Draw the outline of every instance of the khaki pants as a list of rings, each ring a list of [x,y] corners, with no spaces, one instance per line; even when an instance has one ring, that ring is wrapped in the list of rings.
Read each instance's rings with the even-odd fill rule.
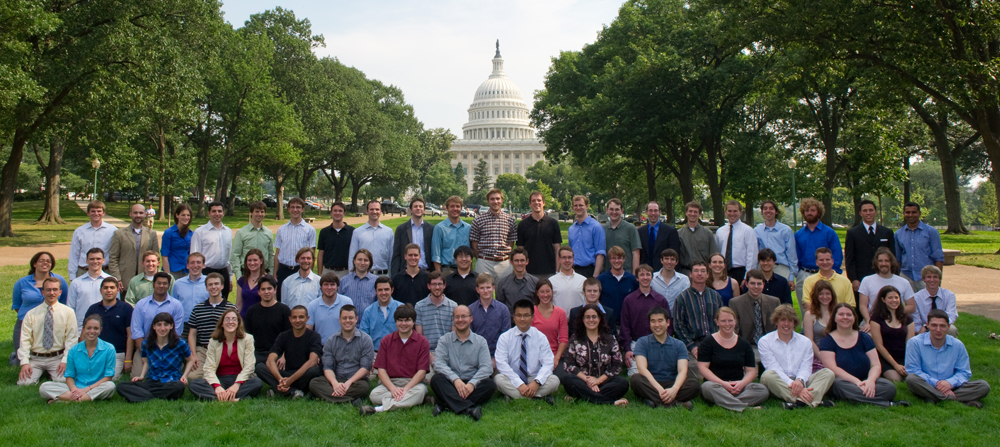
[[[322,274],[324,275],[329,272],[336,274],[336,276],[340,279],[344,278],[346,276],[350,273],[350,270],[341,270],[337,271],[337,270],[328,269],[324,267],[323,270]]]
[[[709,403],[734,411],[741,412],[748,406],[756,406],[766,401],[769,396],[768,389],[763,385],[759,383],[751,383],[746,386],[740,394],[735,396],[726,391],[721,384],[714,382],[707,381],[702,384],[702,397]]]
[[[369,397],[374,405],[381,405],[384,411],[388,411],[394,408],[405,408],[420,405],[423,401],[427,393],[427,386],[422,383],[418,383],[405,394],[402,400],[396,401],[391,392],[382,383],[371,391]],[[391,381],[396,387],[403,387],[412,379],[408,378],[392,378]]]
[[[207,347],[195,347],[195,353],[198,363],[197,368],[193,368],[188,375],[188,379],[190,380],[203,378],[204,374],[204,370],[203,370],[207,355]]]
[[[810,376],[805,382],[807,388],[812,388],[813,401],[805,403],[813,407],[819,406],[824,396],[832,385],[836,375],[829,369],[823,368]],[[769,392],[782,401],[790,403],[794,403],[798,400],[796,396],[792,396],[790,388],[774,371],[766,370],[761,377],[761,383],[765,385]]]
[[[773,273],[783,276],[786,280],[790,280],[794,281],[795,278],[790,277],[790,267],[780,264],[776,264],[773,268]]]
[[[125,353],[116,353],[116,360],[115,373],[112,380],[115,381],[119,380],[124,368]]]
[[[493,277],[495,282],[510,272],[511,268],[509,260],[501,261],[492,261],[481,258],[477,259],[475,270],[477,274],[488,273]]]
[[[517,387],[513,386],[511,380],[506,376],[502,374],[496,374],[493,379],[498,390],[503,394],[513,399],[518,399],[525,398],[520,393]],[[536,397],[542,397],[550,395],[558,390],[560,383],[559,379],[552,373],[543,384],[539,388],[536,393]],[[528,376],[528,383],[530,383],[536,378],[533,376]]]
[[[29,360],[29,364],[32,368],[32,372],[30,378],[24,381],[18,380],[16,384],[20,386],[37,384],[43,373],[47,372],[54,382],[64,382],[65,380],[62,374],[57,374],[57,370],[64,356],[62,355],[51,357],[37,357],[32,355]]]
[[[69,387],[65,383],[59,382],[45,382],[40,385],[39,392],[42,397],[48,400],[56,399],[61,395],[70,391]],[[114,396],[116,388],[114,382],[108,381],[96,386],[87,393],[91,400],[109,399]]]

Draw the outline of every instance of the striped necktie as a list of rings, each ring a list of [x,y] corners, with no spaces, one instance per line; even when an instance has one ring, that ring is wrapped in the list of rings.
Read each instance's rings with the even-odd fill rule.
[[[522,382],[527,383],[527,359],[526,338],[528,334],[524,333],[526,334],[521,334],[520,357],[519,365],[518,374]]]

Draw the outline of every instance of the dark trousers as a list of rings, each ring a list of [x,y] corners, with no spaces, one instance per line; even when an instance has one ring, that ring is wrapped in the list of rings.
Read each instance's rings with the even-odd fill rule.
[[[574,265],[573,270],[577,273],[585,277],[585,278],[589,278],[594,276],[595,269],[595,265],[591,265],[585,266]]]
[[[281,285],[285,279],[298,271],[299,267],[297,266],[287,266],[283,264],[279,264],[278,270],[276,273],[276,278],[279,283],[276,292],[276,298],[280,303],[281,299]]]
[[[228,269],[224,268],[220,269],[205,267],[201,273],[206,276],[212,273],[218,273],[224,277],[222,294],[223,298],[228,298],[232,288],[231,280],[231,276]]]
[[[367,379],[360,380],[353,383],[347,390],[344,396],[333,396],[333,387],[330,382],[325,376],[322,375],[311,380],[309,387],[312,394],[317,397],[332,403],[347,403],[368,396],[370,390],[369,383]],[[380,402],[375,404],[382,404]]]
[[[255,358],[256,360],[255,365],[262,364],[266,364],[267,359],[269,355],[269,351],[262,351],[264,352],[255,351]]]
[[[659,405],[662,405],[662,401],[658,393],[646,377],[640,374],[635,374],[630,379],[630,384],[635,395],[641,399],[647,399]],[[690,401],[700,394],[700,386],[696,379],[688,377],[680,388],[673,403]],[[674,385],[674,381],[658,381],[659,385],[664,388],[669,388]]]
[[[160,382],[147,379],[141,381],[120,383],[117,387],[117,393],[131,403],[145,402],[154,399],[177,400],[183,395],[185,388],[184,384],[178,381],[168,382]]]
[[[189,382],[189,390],[199,398],[207,400],[217,400],[214,387],[204,379],[194,379]],[[243,399],[247,397],[253,397],[260,393],[263,386],[262,380],[256,377],[251,377],[242,384],[236,394],[236,399]],[[227,389],[235,383],[238,376],[234,375],[217,376],[222,388]]]
[[[278,394],[290,396],[294,390],[299,390],[305,392],[309,392],[309,382],[314,378],[322,375],[322,371],[319,366],[314,366],[310,368],[297,380],[291,384],[288,391],[283,393],[278,390],[278,385],[279,379],[273,376],[265,363],[258,363],[255,369],[256,375],[273,390]],[[280,371],[281,377],[291,377],[297,370],[287,369]]]
[[[612,404],[617,400],[622,398],[627,392],[629,388],[628,378],[620,376],[615,376],[611,377],[603,383],[599,385],[599,392],[595,392],[588,386],[584,380],[573,374],[569,374],[564,371],[558,376],[568,396],[584,399],[592,403],[599,404]]]
[[[465,400],[460,396],[452,381],[447,378],[444,374],[435,374],[430,381],[430,385],[438,399],[438,403],[458,414],[462,413],[474,406],[485,404],[493,395],[496,390],[496,386],[492,379],[486,379],[479,382],[471,394]]]
[[[747,272],[745,265],[744,267],[733,267],[728,270],[728,276],[731,278],[736,280],[738,284],[742,284]]]

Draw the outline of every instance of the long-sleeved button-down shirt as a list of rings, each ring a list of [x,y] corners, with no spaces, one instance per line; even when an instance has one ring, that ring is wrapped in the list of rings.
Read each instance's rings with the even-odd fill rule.
[[[677,298],[682,292],[690,287],[690,280],[687,276],[679,272],[675,271],[669,282],[663,279],[662,275],[663,271],[662,269],[654,275],[651,284],[651,288],[665,298],[669,304],[671,313],[673,313],[675,308]]]
[[[707,263],[709,262],[711,254],[719,251],[718,245],[712,232],[702,225],[698,225],[692,228],[686,225],[677,230],[681,245],[681,249],[679,255],[679,268],[689,271],[692,264],[699,261]]]
[[[758,239],[758,249],[768,248],[775,252],[776,262],[774,263],[787,266],[790,271],[789,277],[794,278],[798,270],[798,257],[794,235],[790,227],[777,221],[773,227],[768,227],[763,223],[757,225],[754,230]]]
[[[163,232],[161,242],[160,254],[168,260],[170,269],[174,272],[180,271],[187,275],[188,271],[186,267],[187,258],[190,253],[190,246],[194,230],[188,229],[182,238],[176,224]]]
[[[518,327],[513,327],[502,334],[498,340],[496,354],[496,363],[497,371],[507,377],[515,388],[525,383],[519,376],[522,334],[528,335],[524,340],[526,351],[526,376],[533,377],[541,383],[545,383],[554,370],[554,356],[549,346],[548,338],[537,329],[530,326],[527,332],[522,332]]]
[[[192,280],[189,274],[176,280],[173,284],[171,295],[181,302],[184,310],[184,315],[189,315],[195,306],[209,298],[209,294],[205,284],[207,276],[202,274],[196,279]]]
[[[103,271],[95,278],[88,273],[77,278],[70,284],[67,302],[67,306],[74,310],[77,318],[77,324],[78,328],[82,328],[85,314],[89,307],[95,303],[102,301],[103,297],[100,290],[103,279],[111,276]]]
[[[391,298],[384,312],[379,303],[375,302],[368,306],[358,327],[361,331],[371,336],[374,342],[374,349],[378,352],[382,338],[397,330],[394,315],[395,311],[403,303]]]
[[[191,244],[191,253],[197,252],[205,256],[205,267],[216,269],[231,268],[229,264],[232,250],[233,231],[222,223],[218,229],[210,221],[196,229],[192,237]]]
[[[104,266],[108,265],[109,259],[108,255],[112,238],[117,227],[107,222],[102,222],[102,224],[96,228],[89,222],[79,227],[73,232],[68,260],[68,277],[71,281],[76,278],[77,269],[81,267],[87,268],[87,252],[92,248],[96,247],[102,249],[104,253]]]
[[[940,348],[935,348],[932,344],[929,331],[913,337],[907,341],[905,364],[905,368],[908,374],[914,374],[928,382],[932,386],[936,386],[938,381],[945,380],[954,388],[964,384],[969,381],[971,374],[969,357],[963,342],[947,334],[945,344]]]
[[[141,299],[134,307],[132,315],[132,319],[130,327],[133,339],[143,338],[146,337],[151,329],[152,321],[157,314],[164,312],[168,313],[174,318],[174,329],[178,336],[181,336],[187,317],[183,312],[183,307],[179,301],[168,294],[166,298],[163,302],[157,301],[151,296]]]
[[[345,277],[340,280],[340,285],[337,292],[351,298],[357,308],[357,320],[360,321],[363,317],[365,309],[376,300],[375,283],[377,277],[373,274],[369,272],[361,278],[356,272],[350,272]]]
[[[316,234],[316,230],[304,220],[300,220],[299,224],[294,224],[290,221],[279,227],[277,234],[274,240],[274,246],[278,251],[278,262],[284,265],[293,266],[297,265],[296,258],[296,254],[301,248],[306,247],[316,248],[317,239]]]
[[[765,369],[773,371],[789,386],[796,378],[805,384],[812,373],[813,356],[812,343],[808,338],[801,334],[793,332],[791,340],[787,343],[779,339],[777,331],[773,331],[761,337],[757,343],[761,362]]]
[[[676,305],[676,311],[673,318],[676,337],[684,343],[689,351],[697,346],[703,339],[717,330],[715,322],[715,314],[722,305],[721,295],[710,287],[706,287],[704,292],[700,293],[692,287],[680,293]]]
[[[450,382],[460,378],[465,383],[477,386],[480,381],[487,380],[493,372],[493,365],[488,344],[485,338],[471,331],[465,341],[459,340],[455,332],[448,332],[439,339],[435,353],[435,357],[433,365],[436,374],[443,374]]]
[[[838,273],[842,273],[841,266],[843,259],[843,253],[840,241],[835,231],[821,222],[818,222],[815,229],[810,230],[807,224],[795,233],[795,242],[799,269],[819,270],[816,264],[815,251],[821,247],[825,247],[831,250],[834,263],[834,270]]]
[[[495,296],[496,300],[506,305],[513,314],[513,307],[516,302],[522,299],[533,299],[535,292],[535,286],[538,279],[529,273],[525,273],[524,278],[518,279],[514,273],[510,274],[501,278],[497,283],[496,292]]]
[[[72,309],[61,303],[57,302],[52,306],[53,316],[53,344],[48,348],[44,347],[43,336],[48,305],[43,302],[27,313],[24,318],[21,330],[20,346],[18,350],[18,357],[22,366],[30,363],[30,354],[34,352],[43,354],[66,350],[61,356],[62,362],[66,362],[69,350],[77,343],[79,336],[75,315]]]
[[[473,320],[471,326],[471,331],[482,336],[487,340],[490,354],[492,357],[496,349],[496,344],[500,335],[511,327],[511,316],[509,311],[505,305],[496,301],[491,299],[487,307],[484,307],[482,300],[478,300],[469,306]]]
[[[757,236],[753,228],[738,220],[735,224],[727,223],[718,229],[715,235],[717,243],[722,254],[726,253],[728,245],[729,231],[733,232],[732,267],[745,267],[747,271],[756,268],[757,264],[757,254],[759,250]]]
[[[388,270],[390,265],[394,235],[392,230],[387,226],[381,223],[375,228],[367,222],[353,230],[348,259],[353,260],[356,252],[362,248],[369,250],[372,254],[373,258],[373,265],[369,268],[374,271]]]
[[[583,222],[575,221],[570,227],[568,231],[568,239],[570,247],[573,249],[574,259],[574,265],[581,266],[588,266],[595,265],[597,255],[606,255],[606,236],[603,228],[594,218],[587,216]],[[631,253],[627,253],[626,256],[631,256]]]
[[[918,282],[921,277],[921,269],[928,265],[933,265],[937,262],[944,262],[944,256],[939,231],[920,221],[916,229],[910,229],[909,226],[904,226],[895,232],[895,254],[900,263],[900,273]]]
[[[263,225],[259,228],[254,227],[252,224],[248,224],[235,232],[232,243],[232,252],[230,258],[230,263],[237,277],[242,277],[242,270],[247,252],[254,248],[261,250],[264,256],[262,268],[267,269],[273,269],[274,253],[274,234],[270,229]],[[294,258],[295,253],[290,254]],[[292,265],[296,265],[293,260]]]
[[[297,305],[301,305],[305,306],[321,296],[320,276],[311,271],[305,279],[299,271],[286,278],[281,287],[282,302],[287,305],[290,309]]]
[[[626,297],[621,309],[619,341],[625,352],[630,352],[632,342],[652,333],[649,324],[648,312],[655,307],[669,308],[669,305],[664,297],[651,288],[648,296],[639,289]]]
[[[443,266],[455,266],[454,254],[454,250],[460,246],[469,246],[470,242],[469,238],[471,225],[461,220],[456,224],[452,223],[449,218],[436,225],[433,231],[432,238],[431,252],[432,262],[440,264]]]
[[[915,293],[913,297],[916,305],[916,310],[912,315],[915,328],[918,330],[927,324],[926,318],[928,313],[932,310],[932,303],[936,302],[936,308],[943,310],[948,314],[950,324],[954,325],[958,317],[956,295],[947,289],[939,288],[935,295],[931,295],[926,288]],[[936,300],[931,299],[932,296],[937,296]]]
[[[343,382],[350,379],[359,370],[363,368],[371,371],[375,356],[372,338],[366,333],[355,330],[350,340],[344,338],[343,332],[335,334],[327,339],[323,347],[322,356],[323,369],[333,371],[338,382]]]

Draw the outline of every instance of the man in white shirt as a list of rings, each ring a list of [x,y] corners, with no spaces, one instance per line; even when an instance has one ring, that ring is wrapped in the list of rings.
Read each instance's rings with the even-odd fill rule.
[[[93,247],[87,251],[87,263],[88,269],[86,273],[77,277],[69,286],[67,305],[75,311],[78,328],[82,327],[86,311],[95,303],[102,301],[101,284],[104,278],[111,276],[101,270],[104,263],[104,253],[101,248]]]
[[[288,277],[296,273],[298,266],[294,256],[301,248],[315,248],[317,239],[315,229],[301,218],[305,208],[305,201],[297,196],[289,200],[288,209],[290,216],[290,221],[278,228],[274,243],[275,253],[273,270],[280,284]],[[280,287],[277,300],[281,301],[282,296]]]
[[[949,318],[949,326],[947,334],[957,338],[959,334],[954,323],[958,317],[956,298],[955,294],[949,290],[940,287],[942,271],[933,265],[927,265],[921,271],[921,275],[925,284],[925,288],[915,293],[914,298],[916,310],[912,315],[916,334],[920,334],[929,330],[927,316],[930,311],[936,309],[944,310]]]
[[[835,375],[831,369],[824,368],[812,373],[813,355],[813,343],[805,336],[794,331],[799,322],[798,314],[791,305],[783,304],[772,313],[771,321],[778,328],[760,338],[757,345],[760,353],[760,361],[766,370],[761,377],[761,383],[765,385],[771,394],[784,401],[784,408],[791,410],[800,407],[810,406],[814,408],[818,406],[833,407],[834,402],[822,398],[834,383]]]
[[[498,390],[506,396],[507,400],[524,398],[531,399],[542,399],[550,405],[555,405],[551,394],[559,388],[559,379],[553,374],[554,358],[547,337],[531,325],[534,314],[534,304],[525,298],[514,303],[513,319],[516,326],[501,334],[498,340],[495,358],[497,373],[493,378]]]
[[[390,266],[394,237],[393,231],[387,226],[381,223],[379,219],[382,213],[381,204],[377,201],[370,201],[367,205],[368,221],[353,230],[349,251],[348,259],[353,260],[356,252],[362,248],[369,250],[373,257],[373,262],[370,268],[371,273],[375,275],[388,275]]]
[[[742,203],[735,200],[731,200],[726,203],[725,211],[728,222],[717,230],[715,237],[717,244],[725,258],[730,277],[740,282],[744,281],[746,271],[757,268],[757,261],[758,245],[757,236],[754,230],[740,220],[743,213]]]
[[[682,292],[690,287],[690,280],[688,276],[675,270],[679,260],[679,254],[673,249],[666,249],[662,251],[660,259],[662,267],[654,276],[651,285],[652,289],[664,297],[667,301],[670,307],[671,313],[673,313],[677,296]]]
[[[293,308],[298,305],[306,306],[311,302],[321,296],[321,277],[312,271],[314,259],[312,249],[308,247],[303,247],[296,253],[296,260],[299,266],[299,270],[296,274],[286,278],[286,280],[281,286],[283,298],[281,302],[291,308]]]
[[[110,248],[112,237],[118,227],[102,221],[105,214],[105,206],[102,201],[94,200],[87,204],[87,214],[91,221],[77,228],[73,233],[68,261],[68,280],[72,281],[88,272],[89,268],[88,255],[91,248],[100,248],[103,254],[107,254]],[[108,262],[106,256],[101,256],[105,258],[102,267],[106,267]]]
[[[888,285],[894,286],[900,292],[900,297],[905,304],[905,312],[910,315],[916,310],[913,291],[908,280],[898,275],[894,275],[892,271],[898,271],[899,265],[892,251],[885,247],[879,247],[872,264],[878,273],[864,277],[858,290],[860,299],[858,309],[863,319],[863,325],[867,325],[870,320],[870,313],[873,308],[879,292],[882,288]]]
[[[559,250],[560,271],[553,275],[549,279],[552,284],[553,294],[553,304],[558,307],[564,310],[568,315],[571,309],[584,305],[585,301],[583,293],[583,284],[586,278],[582,275],[575,272],[573,267],[574,259],[574,254],[573,249],[567,246],[563,246]]]
[[[209,294],[205,282],[207,276],[202,274],[205,263],[205,258],[201,253],[193,252],[188,255],[186,266],[189,273],[174,282],[172,294],[183,306],[185,315],[190,315],[195,306],[209,298]]]
[[[198,252],[205,256],[205,266],[202,273],[206,275],[213,273],[220,273],[224,279],[224,286],[222,292],[222,297],[227,298],[232,288],[231,283],[231,268],[228,261],[231,259],[233,231],[221,222],[224,215],[224,205],[216,200],[209,205],[209,222],[201,226],[194,231],[191,242],[190,253]]]

